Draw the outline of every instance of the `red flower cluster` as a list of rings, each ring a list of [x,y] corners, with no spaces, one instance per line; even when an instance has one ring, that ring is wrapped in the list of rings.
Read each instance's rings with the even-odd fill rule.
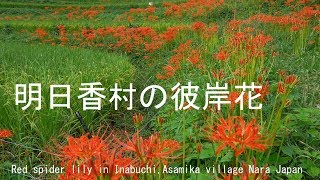
[[[142,54],[143,53],[150,53],[162,47],[165,43],[170,42],[174,39],[179,30],[179,27],[168,28],[165,32],[159,33],[152,28],[148,27],[127,28],[123,26],[115,27],[109,27],[94,29],[90,28],[86,28],[74,31],[71,36],[69,33],[69,38],[66,36],[68,35],[67,31],[63,25],[59,25],[58,28],[60,44],[64,45],[69,41],[74,44],[78,44],[80,46],[93,46],[102,47],[106,46],[105,40],[109,42],[107,48],[111,48],[113,50],[120,49],[130,53]],[[37,37],[42,40],[44,37],[48,37],[48,34],[42,29],[37,29],[36,34]]]
[[[12,131],[6,129],[2,129],[1,131],[0,129],[0,138],[8,138],[13,136],[13,135]]]
[[[52,14],[55,19],[58,20],[58,16],[55,15],[62,14],[66,14],[66,18],[70,20],[76,20],[86,18],[91,19],[95,19],[97,15],[102,14],[104,11],[105,7],[103,6],[93,6],[89,8],[84,9],[79,6],[66,6],[68,7],[57,8],[53,8],[45,7],[46,10],[51,11],[52,11]]]
[[[65,45],[68,41],[66,30],[64,25],[59,25],[58,27],[59,37],[60,43],[61,45]]]
[[[217,71],[211,70],[211,72],[212,76],[217,80],[222,80],[225,76],[225,72],[221,69]]]
[[[204,60],[200,57],[204,54],[200,52],[206,52],[202,50],[204,49],[196,48],[196,49],[192,47],[192,40],[187,40],[187,41],[181,44],[175,49],[172,51],[175,53],[169,60],[167,65],[163,67],[163,69],[164,73],[160,74],[157,75],[157,79],[165,80],[166,79],[173,77],[176,73],[177,71],[181,69],[181,63],[185,60],[190,63],[193,67],[199,68],[203,68]],[[204,40],[204,41],[207,40],[217,34],[218,29],[218,25],[214,24],[210,24],[208,25],[204,23],[199,21],[194,23],[189,26],[181,27],[177,28],[181,31],[188,33],[195,33],[201,37],[198,37]]]
[[[58,155],[61,159],[61,164],[65,169],[65,174],[60,175],[60,179],[73,179],[94,180],[100,177],[108,177],[109,179],[116,180],[130,176],[136,178],[140,175],[137,174],[123,173],[116,172],[116,166],[119,168],[123,167],[124,168],[132,166],[144,166],[148,165],[151,166],[155,165],[156,167],[161,164],[168,164],[168,159],[173,158],[172,154],[181,148],[178,142],[173,140],[160,139],[160,135],[156,133],[145,140],[141,137],[137,131],[130,140],[127,133],[128,142],[124,143],[111,134],[106,138],[96,136],[88,137],[88,135],[84,135],[78,138],[70,137],[68,139],[68,144],[64,146],[59,145],[60,152]],[[82,170],[87,167],[92,168],[91,173]],[[101,171],[101,167],[107,167],[109,171]],[[79,171],[76,169],[80,168]]]
[[[202,36],[202,38],[207,39],[213,36],[214,35],[218,32],[218,25],[214,24],[210,24],[208,25],[200,21],[196,22],[194,22],[191,26],[191,30],[198,32],[200,32]]]
[[[184,15],[191,15],[192,17],[196,17],[205,15],[212,11],[214,9],[220,6],[224,3],[224,0],[188,0],[188,1],[184,3],[174,4],[176,3],[167,2],[163,3],[163,5],[165,9],[165,15],[170,16],[180,17]]]
[[[252,31],[254,30],[248,30],[245,32],[237,32],[233,33],[228,42],[224,46],[220,48],[218,52],[213,55],[213,59],[225,62],[232,57],[232,63],[236,66],[234,70],[234,75],[239,75],[237,76],[243,77],[249,72],[250,66],[245,66],[255,60],[255,59],[265,57],[265,46],[274,39],[270,36],[262,33],[254,34]],[[233,57],[237,57],[236,59]]]
[[[86,10],[85,10],[81,13],[81,17],[86,18],[92,19],[96,18],[96,16],[103,13],[105,9],[104,6],[98,6],[96,7],[92,7]]]
[[[277,93],[283,94],[287,93],[289,89],[290,89],[295,85],[298,83],[298,77],[295,75],[289,75],[287,76],[285,71],[279,71],[278,73],[282,81],[280,82],[278,82],[277,91]]]
[[[17,20],[22,21],[20,20],[29,21],[31,19],[32,15],[30,14],[25,14],[27,15],[23,15],[13,16],[15,15],[8,16],[0,17],[0,21],[4,20],[9,21],[15,21]]]
[[[175,158],[171,155],[182,147],[180,145],[177,141],[168,139],[169,140],[163,139],[161,139],[159,134],[158,133],[152,134],[149,138],[145,139],[139,136],[139,132],[137,132],[132,136],[131,140],[128,136],[128,142],[124,143],[118,140],[118,142],[123,148],[120,150],[127,152],[134,152],[136,156],[135,161],[139,162],[140,167],[141,166],[146,166],[146,165],[150,166],[155,165],[156,167],[160,165],[160,164],[164,164],[167,165],[168,163],[168,159]]]
[[[191,53],[192,40],[189,40],[184,43],[180,44],[175,50],[172,50],[176,53],[169,59],[168,65],[164,66],[163,69],[164,70],[164,74],[158,74],[157,77],[158,79],[162,79],[162,80],[170,78],[174,76],[176,72],[176,71],[180,69],[180,64],[185,58],[186,60],[190,51]],[[190,57],[193,59],[189,59],[189,61],[195,63],[200,61],[198,52],[193,52],[193,57]]]
[[[109,32],[111,32],[112,36],[118,41],[112,46],[115,48],[123,48],[127,52],[152,52],[160,48],[165,43],[171,41],[174,37],[178,30],[179,29],[172,28],[168,28],[166,32],[158,34],[153,28],[149,27],[143,27],[131,28],[120,27],[112,29],[112,30],[108,28]]]
[[[229,100],[231,104],[230,105],[231,110],[233,110],[235,108],[236,104],[239,104],[240,102],[240,101],[236,103],[235,101],[239,98],[237,97],[240,97],[241,93],[236,91],[232,91],[229,93],[228,100]],[[243,100],[245,103],[248,99],[248,98],[247,94],[243,94]]]
[[[123,176],[127,176],[127,174],[115,174],[115,166],[117,165],[120,167],[126,167],[133,163],[131,159],[122,157],[123,154],[117,153],[117,147],[110,144],[110,137],[103,139],[97,136],[94,136],[90,138],[86,135],[84,135],[79,138],[69,137],[68,140],[68,145],[61,147],[61,151],[60,155],[61,159],[61,165],[66,168],[65,174],[60,175],[60,179],[73,179],[94,180],[98,177],[103,176],[107,176],[111,179],[119,179]],[[90,174],[81,170],[86,167],[92,168],[92,172]],[[105,173],[100,172],[100,167],[108,167],[109,171]],[[78,172],[73,170],[78,168],[82,169]]]
[[[132,22],[136,20],[136,19],[139,20],[147,21],[145,20],[156,21],[158,18],[159,17],[155,15],[156,9],[156,7],[152,6],[150,6],[146,8],[132,8],[127,12],[120,16],[118,20],[121,21],[124,19],[125,19],[129,22]]]
[[[12,131],[5,129],[0,129],[0,139],[7,138],[9,138],[13,136],[13,135]],[[0,141],[0,145],[4,142]]]
[[[255,89],[255,92],[258,94],[259,93],[262,95],[258,98],[260,98],[262,102],[263,102],[267,101],[265,100],[265,96],[269,94],[269,84],[267,81],[264,85],[263,84],[261,89]]]
[[[290,27],[291,32],[292,31],[296,31],[304,28],[308,25],[308,21],[313,17],[315,17],[319,15],[320,14],[320,10],[315,7],[309,6],[307,6],[298,12],[291,12],[290,14],[281,16],[277,16],[262,14],[258,14],[253,16],[248,19],[251,21],[255,21],[263,23],[268,23],[278,25],[280,25],[284,27]]]
[[[264,151],[267,146],[261,142],[262,138],[259,133],[259,129],[256,124],[254,119],[247,123],[245,121],[242,117],[236,116],[231,116],[226,120],[222,118],[220,120],[220,124],[216,124],[215,126],[210,126],[207,131],[209,140],[213,142],[217,142],[221,145],[216,149],[216,154],[221,153],[219,152],[228,146],[232,148],[235,152],[235,156],[238,156],[243,153],[247,149],[253,149],[257,150]]]
[[[36,31],[36,36],[40,37],[38,38],[42,40],[49,34],[45,31],[45,30],[41,28],[37,28]]]
[[[225,61],[229,58],[230,54],[226,51],[222,49],[220,49],[219,52],[214,55],[214,58],[220,61]]]

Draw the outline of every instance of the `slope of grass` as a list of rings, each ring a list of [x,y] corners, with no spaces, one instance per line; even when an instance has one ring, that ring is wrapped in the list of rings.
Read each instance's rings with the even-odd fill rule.
[[[47,45],[25,45],[13,43],[2,42],[0,46],[0,58],[2,62],[0,66],[0,93],[1,95],[0,102],[3,106],[0,111],[0,117],[1,121],[0,128],[11,128],[17,136],[15,136],[17,141],[21,141],[27,137],[39,137],[37,141],[40,145],[47,141],[52,137],[57,135],[64,131],[68,131],[74,133],[81,129],[80,125],[75,125],[74,111],[82,110],[82,100],[76,97],[84,92],[78,91],[82,83],[97,82],[101,82],[106,90],[100,93],[107,95],[106,100],[102,100],[104,105],[108,104],[108,94],[107,90],[116,82],[122,84],[126,84],[130,82],[134,74],[134,69],[125,56],[103,53],[97,51],[84,49],[69,49],[65,47],[54,47]],[[20,110],[22,106],[15,106],[15,84],[25,84],[28,83],[41,83],[42,87],[42,109],[36,112],[33,105],[25,111]],[[65,84],[71,86],[71,109],[63,108],[57,108],[50,111],[49,102],[50,86],[56,84]],[[92,111],[88,111],[83,114],[90,125],[94,122],[93,119],[98,115]]]

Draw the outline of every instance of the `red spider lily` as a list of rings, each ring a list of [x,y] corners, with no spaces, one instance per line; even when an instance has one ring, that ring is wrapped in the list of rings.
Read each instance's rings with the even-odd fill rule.
[[[220,61],[225,61],[229,58],[230,54],[226,51],[222,49],[220,49],[220,51],[214,55],[214,58]]]
[[[167,76],[161,74],[157,74],[156,77],[158,80],[164,80],[168,78],[169,77],[165,77]]]
[[[163,5],[166,8],[165,15],[169,15],[167,16],[172,15],[179,16],[180,18],[182,10],[181,7],[173,3],[169,2],[164,2]]]
[[[222,69],[218,71],[217,72],[212,70],[211,73],[214,78],[218,80],[222,80],[224,78],[225,74],[223,70]]]
[[[277,57],[279,54],[279,52],[274,51],[273,53],[272,51],[272,56],[275,57]]]
[[[237,79],[236,78],[232,78],[227,81],[229,83],[227,84],[236,85],[237,81]]]
[[[55,8],[52,14],[53,15],[61,14],[63,13],[67,14],[66,16],[69,20],[73,20],[83,18],[87,18],[92,19],[96,17],[97,15],[102,13],[103,11],[104,13],[104,6],[94,6],[87,9],[80,8],[80,6],[74,7],[76,6],[70,6],[66,7],[60,8]],[[58,19],[56,18],[58,17],[54,16],[55,19]]]
[[[234,109],[234,108],[236,104],[235,102],[238,97],[239,97],[241,93],[239,92],[233,91],[229,93],[228,99],[231,103],[230,108],[233,109]]]
[[[307,6],[305,7],[298,12],[297,13],[293,13],[293,15],[299,18],[299,17],[305,19],[309,19],[313,17],[317,17],[320,13],[320,12],[319,8],[310,6]]]
[[[200,33],[204,39],[208,39],[215,36],[212,36],[218,32],[218,25],[212,23],[208,25],[207,25],[204,23],[200,21],[198,22],[196,22],[191,25],[191,31],[196,31],[200,32]]]
[[[263,47],[269,42],[273,40],[273,38],[271,36],[262,34],[258,34],[257,36],[253,37],[252,41],[252,45],[253,43],[254,45],[259,47]]]
[[[91,29],[83,29],[82,32],[83,37],[84,36],[86,40],[91,41],[95,39],[96,35],[95,31]]]
[[[179,32],[180,28],[178,27],[169,27],[165,32],[159,35],[160,39],[162,39],[167,42],[169,42],[173,40],[178,32]]]
[[[282,94],[286,93],[286,91],[284,87],[283,82],[278,82],[277,89],[277,93],[282,93]]]
[[[200,153],[201,153],[202,149],[202,145],[203,144],[199,143],[197,145],[197,152]]]
[[[166,9],[165,11],[165,15],[170,16],[175,16],[180,17],[183,15],[190,15],[194,17],[196,17],[204,15],[210,12],[215,8],[219,7],[220,6],[224,3],[224,0],[189,0],[184,3],[174,4],[176,3],[167,2],[163,3],[164,8]]]
[[[296,75],[290,75],[286,77],[285,80],[285,84],[291,85],[295,85],[298,81],[298,79]]]
[[[219,52],[215,54],[213,58],[221,61],[225,61],[229,58],[231,54],[233,54],[237,56],[239,54],[245,54],[245,57],[241,57],[238,62],[240,66],[241,65],[244,66],[252,62],[253,62],[256,57],[264,57],[266,53],[265,48],[266,45],[271,41],[272,41],[272,37],[261,33],[254,35],[249,31],[250,32],[240,32],[232,33],[232,35],[229,39],[229,42],[224,45],[224,49],[220,48]],[[241,70],[237,72],[241,77],[246,76],[246,71],[241,71]]]
[[[37,35],[40,39],[44,39],[48,34],[44,29],[38,28],[36,30]]]
[[[66,173],[67,177],[72,177],[74,173],[71,172],[71,166],[75,164],[81,166],[82,166],[86,165],[93,168],[93,173],[91,173],[91,175],[81,172],[81,176],[85,176],[85,178],[88,178],[93,179],[100,175],[100,173],[98,169],[101,164],[102,166],[103,159],[108,157],[105,157],[105,152],[109,150],[107,146],[103,140],[96,136],[94,136],[90,139],[86,136],[82,136],[79,138],[68,137],[68,145],[64,147],[63,147],[62,151],[63,159],[63,165],[66,166]],[[77,177],[78,175],[79,174],[74,175]]]
[[[168,65],[164,66],[163,69],[165,73],[164,75],[160,74],[157,75],[157,79],[165,80],[166,79],[173,77],[176,72],[176,71],[180,69],[180,63],[186,58],[194,65],[196,65],[197,64],[200,69],[202,61],[200,58],[201,55],[199,51],[197,50],[191,50],[192,42],[192,40],[187,40],[186,42],[179,45],[178,48],[177,48],[172,51],[176,53],[169,59]]]
[[[194,65],[198,65],[202,63],[201,56],[200,52],[197,50],[192,50],[189,57],[188,58],[189,62],[190,62]]]
[[[135,125],[136,124],[137,126],[141,126],[140,125],[143,119],[143,116],[140,114],[134,114],[132,117],[132,119]]]
[[[241,69],[237,68],[233,73],[235,76],[244,77],[248,74],[246,72],[245,69]]]
[[[218,177],[217,180],[234,180],[235,178],[233,177],[237,176],[232,173],[229,173],[225,174],[221,172],[220,171],[220,175],[222,176],[222,179]]]
[[[235,156],[238,156],[243,153],[247,149],[251,149],[263,151],[266,149],[265,144],[261,143],[262,139],[261,135],[259,133],[259,129],[255,122],[255,118],[248,123],[246,123],[242,117],[238,116],[231,116],[226,120],[223,118],[220,119],[220,124],[216,124],[214,127],[210,126],[208,132],[207,130],[209,140],[213,142],[217,142],[221,145],[216,149],[216,154],[219,154],[224,148],[228,146],[232,148],[235,152]]]
[[[163,67],[164,73],[166,74],[162,75],[163,74],[157,74],[157,79],[162,80],[163,80],[173,77],[175,73],[179,68],[179,66],[177,65],[167,65]],[[172,58],[171,59],[172,61]]]
[[[147,27],[127,28],[123,26],[118,27],[109,27],[93,29],[94,28],[88,28],[76,30],[70,35],[75,41],[79,41],[79,46],[86,46],[84,45],[100,47],[106,46],[112,50],[116,49],[120,49],[132,53],[138,53],[138,55],[144,53],[151,53],[162,47],[166,43],[172,42],[182,27],[167,28],[167,30],[161,33],[159,33],[151,27]],[[60,44],[65,45],[68,41],[68,35],[66,29],[63,25],[59,25],[58,28]],[[44,30],[39,29],[37,35],[41,39],[47,36]],[[111,43],[107,45],[105,45],[105,38],[113,39]]]
[[[189,50],[190,50],[191,46],[191,45],[193,41],[189,39],[190,40],[188,40],[184,43],[180,44],[177,49],[173,50],[174,52],[179,53],[183,53]]]
[[[262,95],[259,97],[261,100],[261,101],[265,102],[265,96],[269,94],[269,83],[267,82],[266,84],[262,85],[262,88],[260,89],[254,89],[254,90],[257,94],[259,93]]]
[[[2,129],[1,131],[0,129],[0,138],[8,138],[13,136],[13,135],[12,131],[6,129]]]
[[[285,5],[288,6],[295,1],[293,0],[286,0]]]
[[[164,118],[160,117],[156,119],[158,120],[157,121],[160,126],[162,126],[162,125],[164,122],[165,121]]]
[[[59,25],[58,27],[59,35],[59,39],[62,45],[65,45],[68,41],[66,30],[64,25]]]
[[[235,30],[239,29],[239,28],[244,22],[240,20],[233,19],[233,21],[232,19],[229,23],[229,27],[232,31],[236,31]]]
[[[279,76],[284,78],[285,76],[286,78],[286,71],[284,70],[278,70],[278,74]]]
[[[116,180],[129,174],[115,174],[115,166],[117,165],[120,167],[126,167],[130,166],[133,162],[130,158],[123,158],[121,153],[118,153],[117,147],[112,147],[110,143],[111,141],[110,136],[105,139],[95,136],[89,138],[88,135],[84,135],[79,138],[69,137],[67,145],[60,147],[61,152],[57,155],[61,158],[62,162],[61,164],[65,167],[65,174],[60,175],[60,179],[73,179],[94,180],[98,177],[107,176],[111,179]],[[100,167],[108,167],[109,171],[105,173],[100,171]],[[92,169],[91,173],[82,171],[84,170],[82,169],[88,167],[93,168]],[[80,169],[79,173],[77,170],[78,166]]]
[[[66,169],[66,173],[60,176],[61,179],[70,179],[74,178],[87,179],[94,179],[101,175],[99,171],[100,164],[102,166],[103,159],[107,159],[106,153],[109,149],[105,142],[97,136],[93,136],[90,140],[87,135],[84,135],[79,138],[75,138],[71,137],[68,138],[68,145],[62,147],[61,155],[62,157],[62,164]],[[93,171],[90,175],[87,173],[81,171],[77,173],[73,173],[73,167],[74,165],[82,167],[87,166],[92,167]]]
[[[58,25],[59,35],[61,36],[65,36],[66,34],[66,30],[64,25]]]
[[[163,69],[165,72],[167,77],[172,77],[174,74],[177,68],[171,65],[166,65],[168,66],[164,66]]]
[[[204,35],[205,38],[208,38],[214,34],[216,34],[218,32],[219,26],[215,24],[210,24],[208,28],[206,29],[206,33]]]
[[[256,21],[264,23],[269,23],[273,24],[280,25],[283,27],[289,27],[291,31],[297,31],[306,27],[308,23],[308,20],[319,15],[320,13],[320,9],[319,11],[316,7],[306,6],[298,12],[293,12],[287,15],[279,16],[275,16],[263,14],[258,14],[250,17],[249,20],[254,21]],[[289,0],[287,4],[291,4]]]
[[[292,26],[290,29],[290,31],[294,32],[299,30],[300,29],[299,26]]]
[[[247,34],[243,32],[238,32],[234,34],[230,39],[231,44],[235,47],[238,47],[247,40]]]
[[[241,94],[240,92],[233,91],[229,93],[228,100],[229,100],[231,104],[230,105],[231,110],[233,110],[235,108],[236,104],[240,103],[240,101],[237,103],[235,102],[236,100]],[[243,96],[243,102],[247,101],[248,99],[248,97],[245,93]]]
[[[255,31],[255,29],[251,27],[247,27],[243,30],[247,33],[251,33]]]
[[[196,22],[192,24],[192,26],[193,30],[197,30],[204,31],[206,27],[206,24],[202,22]]]
[[[158,16],[155,16],[154,14],[156,10],[156,7],[152,6],[150,6],[146,8],[132,8],[127,12],[120,16],[119,19],[120,21],[124,19],[126,19],[130,22],[134,21],[134,19],[139,19],[155,21],[158,19]]]
[[[152,6],[148,6],[150,7],[145,8],[145,12],[146,11],[149,13],[154,13],[156,11],[156,7]]]
[[[125,144],[119,140],[116,141],[119,143],[122,147],[123,145],[122,151],[127,152],[132,152],[135,154],[136,158],[140,163],[140,166],[144,166],[147,165],[151,166],[153,165],[157,166],[161,163],[164,164],[168,164],[167,160],[173,158],[173,153],[180,149],[180,145],[177,141],[173,140],[167,139],[166,140],[160,139],[160,135],[158,133],[152,134],[149,138],[145,139],[139,136],[139,132],[136,132],[132,137],[130,140],[128,136],[128,140]]]
[[[258,83],[261,83],[263,81],[263,77],[260,73],[260,75],[258,75],[257,80]]]
[[[82,13],[83,18],[84,17],[89,17],[87,18],[92,19],[99,14],[100,14],[100,12],[95,10],[88,10]]]

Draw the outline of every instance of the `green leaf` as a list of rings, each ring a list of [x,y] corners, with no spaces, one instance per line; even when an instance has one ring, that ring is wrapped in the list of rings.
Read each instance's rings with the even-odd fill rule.
[[[292,160],[292,158],[291,158],[287,156],[288,157],[279,157],[278,162],[280,164],[285,164]]]
[[[309,159],[302,159],[301,162],[300,167],[305,168],[303,169],[308,169],[310,167],[314,167],[315,165],[313,161]]]
[[[315,177],[320,176],[320,168],[316,167],[310,167],[308,171],[309,175],[313,177]]]
[[[294,152],[292,148],[292,147],[287,146],[283,146],[281,149],[283,153],[291,157],[293,156]]]
[[[230,150],[227,154],[220,159],[219,163],[228,162],[230,162],[233,156],[233,152],[231,151]]]
[[[297,173],[293,174],[289,174],[287,175],[288,179],[289,180],[301,180],[303,176],[301,173]]]
[[[212,145],[210,144],[212,143],[206,143],[208,144],[203,144],[203,148],[200,154],[200,159],[204,159],[213,157],[215,156],[215,152]]]
[[[308,132],[312,137],[317,138],[315,137],[320,137],[320,132],[316,129],[310,129],[309,131],[308,129]]]

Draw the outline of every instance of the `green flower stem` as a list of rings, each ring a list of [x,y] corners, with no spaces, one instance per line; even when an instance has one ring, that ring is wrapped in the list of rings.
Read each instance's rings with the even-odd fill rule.
[[[186,154],[185,149],[186,134],[186,121],[185,112],[183,112],[183,167],[185,167],[185,152]],[[182,175],[182,180],[186,179],[185,178],[185,171]]]

